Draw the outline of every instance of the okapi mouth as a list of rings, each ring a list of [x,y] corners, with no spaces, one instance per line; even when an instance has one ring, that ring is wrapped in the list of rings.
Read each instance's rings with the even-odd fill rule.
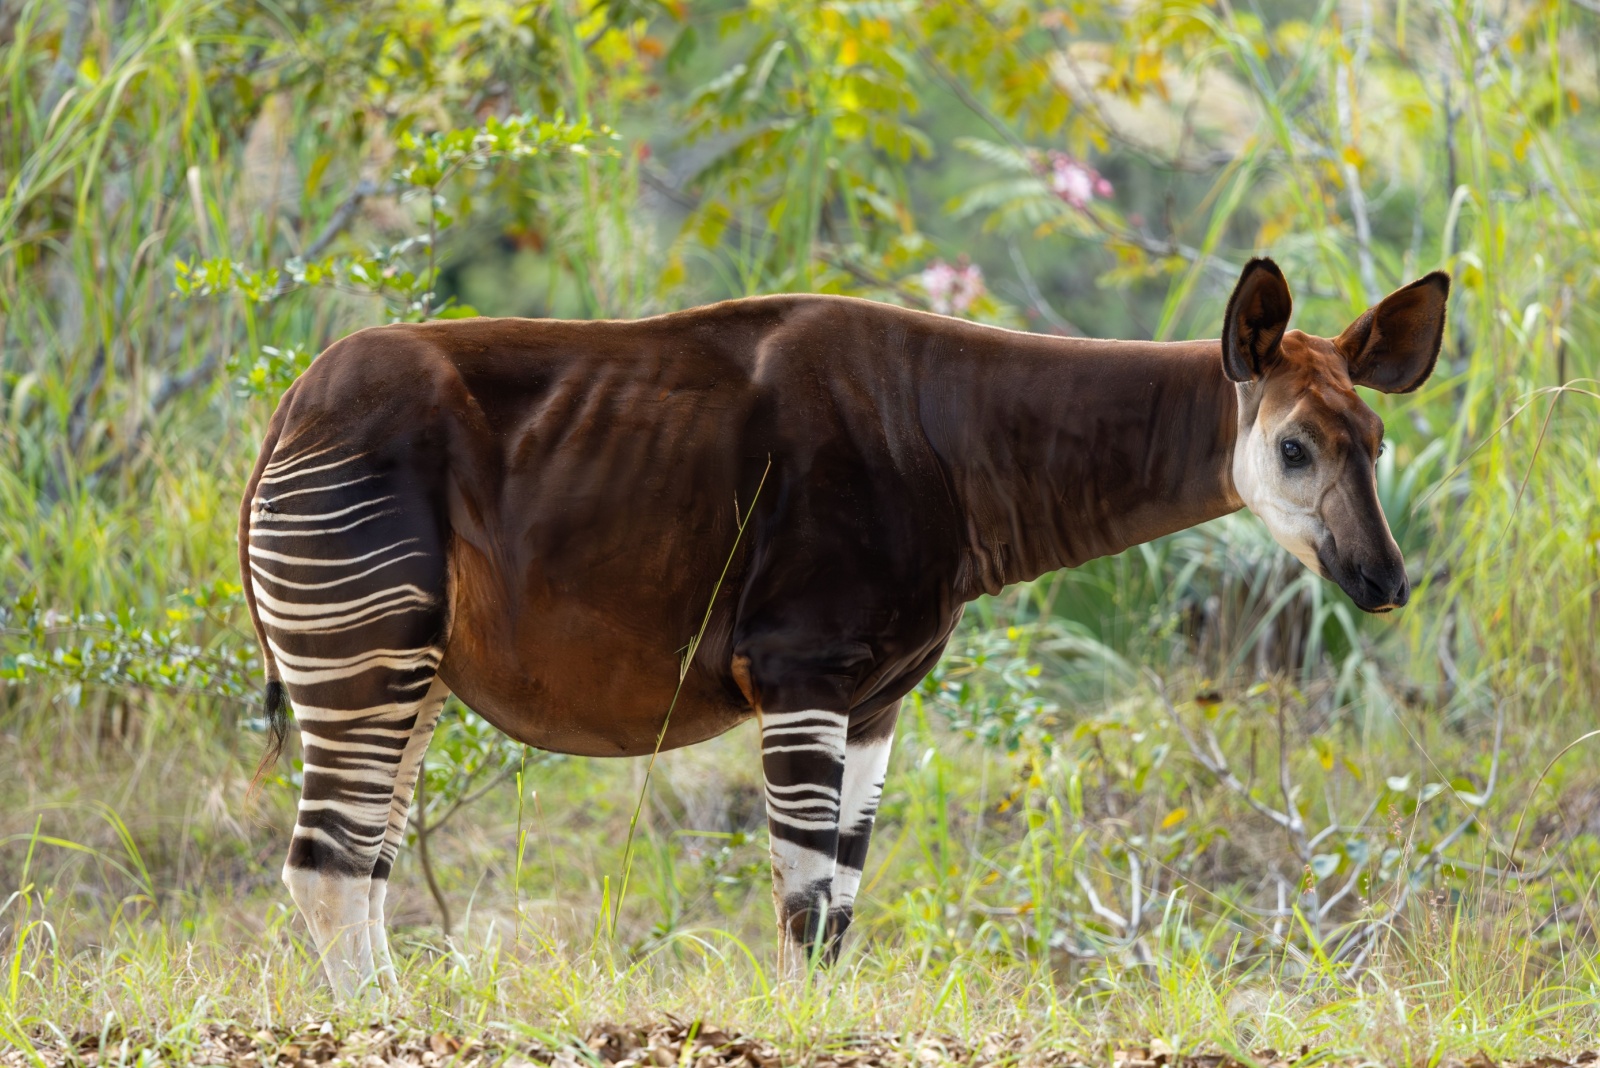
[[[1317,558],[1324,575],[1336,583],[1359,609],[1373,615],[1386,614],[1408,603],[1410,590],[1403,562],[1397,559],[1384,561],[1372,569],[1359,562],[1340,559],[1331,538],[1318,549]]]

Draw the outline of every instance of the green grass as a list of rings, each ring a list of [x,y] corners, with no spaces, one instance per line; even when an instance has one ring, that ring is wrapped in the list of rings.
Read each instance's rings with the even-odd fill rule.
[[[748,729],[662,759],[638,837],[632,892],[613,937],[606,922],[643,761],[534,761],[520,802],[510,785],[456,816],[431,842],[437,874],[455,921],[447,938],[411,847],[397,867],[390,907],[406,999],[386,1007],[397,1026],[555,1047],[601,1022],[697,1018],[772,1040],[797,1058],[867,1034],[913,1042],[944,1034],[976,1047],[997,1036],[1093,1059],[1106,1048],[1158,1041],[1180,1051],[1310,1048],[1319,1057],[1411,1064],[1485,1051],[1496,1058],[1571,1051],[1599,1037],[1591,953],[1594,843],[1581,828],[1524,827],[1555,867],[1531,887],[1465,869],[1433,869],[1357,971],[1323,958],[1305,916],[1261,917],[1263,873],[1294,869],[1290,842],[1182,755],[1182,739],[1148,691],[1080,719],[1098,735],[1093,747],[1030,740],[1022,758],[949,731],[933,694],[908,716],[899,739],[851,947],[841,968],[798,987],[778,983],[753,736]],[[330,1003],[305,935],[275,877],[292,819],[293,784],[278,776],[249,804],[246,779],[259,738],[162,701],[143,705],[15,706],[0,758],[22,773],[0,794],[7,877],[19,890],[6,904],[4,1020],[43,1045],[115,1024],[137,1043],[193,1044],[203,1021],[282,1031],[309,1017],[358,1029],[364,1015],[344,1016]],[[1372,777],[1417,764],[1455,768],[1478,763],[1483,738],[1409,712],[1394,727],[1416,738],[1412,761],[1384,749],[1351,755]],[[1524,737],[1504,747],[1499,792],[1483,805],[1481,842],[1510,840],[1550,746],[1546,738]],[[1415,862],[1461,807],[1446,790],[1407,814],[1403,790],[1363,833]],[[1316,746],[1294,746],[1292,776],[1303,785],[1309,825],[1359,807],[1365,793],[1353,774],[1323,771]],[[1130,858],[1142,858],[1145,921],[1132,933],[1097,912],[1131,913]],[[1373,883],[1337,917],[1356,924],[1393,898],[1399,884]],[[1235,693],[1223,705],[1246,723],[1264,698]],[[1241,764],[1246,750],[1220,710],[1214,727]],[[1560,764],[1550,779],[1564,801],[1583,797]],[[1466,864],[1489,855],[1476,843],[1451,853]]]
[[[561,761],[534,769],[520,818],[527,840],[519,881],[517,799],[499,793],[440,832],[432,848],[458,923],[447,940],[410,850],[398,867],[390,903],[405,1000],[386,1002],[377,1017],[432,1033],[556,1047],[606,1021],[651,1023],[673,1015],[771,1039],[797,1059],[867,1036],[915,1043],[940,1034],[977,1048],[994,1039],[1096,1060],[1106,1049],[1158,1042],[1180,1052],[1308,1048],[1314,1058],[1424,1064],[1484,1051],[1496,1059],[1571,1052],[1600,1038],[1590,954],[1537,928],[1546,920],[1536,902],[1501,883],[1456,900],[1422,895],[1359,973],[1330,965],[1305,950],[1260,953],[1261,924],[1198,880],[1162,895],[1134,944],[1101,930],[1051,942],[1049,928],[1095,923],[1050,901],[1076,871],[1100,882],[1107,903],[1127,910],[1106,858],[1083,846],[1107,815],[1074,821],[1051,802],[1065,792],[1053,767],[1022,803],[1000,813],[1013,763],[913,719],[899,742],[855,932],[842,965],[799,985],[775,981],[771,910],[749,730],[663,758],[640,838],[634,893],[614,939],[606,936],[607,887],[614,887],[641,761]],[[8,765],[25,745],[40,767],[5,789],[7,859],[19,891],[8,900],[0,1004],[7,1030],[43,1047],[113,1026],[133,1044],[183,1051],[215,1020],[283,1033],[307,1018],[335,1020],[339,1034],[359,1029],[369,1014],[344,1015],[331,1005],[314,956],[274,875],[292,818],[292,791],[271,783],[256,806],[244,803],[247,763],[216,727],[174,739],[170,722],[142,721],[101,740],[50,729],[32,712],[6,741]]]

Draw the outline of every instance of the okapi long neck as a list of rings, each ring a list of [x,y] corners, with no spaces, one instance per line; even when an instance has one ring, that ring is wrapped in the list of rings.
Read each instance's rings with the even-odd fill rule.
[[[1237,388],[1223,375],[1219,342],[1149,343],[1025,337],[1003,350],[942,360],[935,390],[963,419],[953,420],[924,405],[931,438],[949,465],[967,527],[962,591],[973,596],[1062,567],[1074,566],[1232,512],[1243,506],[1232,481],[1232,454],[1237,432]]]

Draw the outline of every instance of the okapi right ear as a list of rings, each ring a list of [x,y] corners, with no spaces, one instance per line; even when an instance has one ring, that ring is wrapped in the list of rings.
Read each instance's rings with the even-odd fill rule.
[[[1222,337],[1222,360],[1225,373],[1229,379],[1242,384],[1257,379],[1278,359],[1292,309],[1292,301],[1286,281],[1280,269],[1271,259],[1256,258],[1246,265],[1227,306]]]
[[[1333,342],[1345,356],[1353,383],[1389,393],[1407,393],[1420,387],[1430,375],[1436,363],[1443,337],[1450,280],[1447,274],[1436,271],[1394,292],[1361,316]]]

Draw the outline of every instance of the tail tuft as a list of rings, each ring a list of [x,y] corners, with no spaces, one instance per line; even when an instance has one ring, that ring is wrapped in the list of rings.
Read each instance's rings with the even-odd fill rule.
[[[262,714],[268,725],[268,747],[259,764],[252,782],[252,790],[258,787],[269,769],[278,761],[286,744],[288,729],[288,704],[286,687],[281,680],[269,679],[265,687]]]
[[[251,522],[258,486],[265,470],[276,451],[289,405],[288,397],[295,389],[291,386],[272,418],[262,447],[240,503],[238,517],[238,546],[241,581],[245,599],[261,652],[262,664],[267,681],[262,710],[268,729],[268,747],[259,764],[249,789],[251,795],[257,790],[269,769],[277,762],[284,748],[288,730],[288,705],[286,689],[281,679],[258,609],[249,553]]]

